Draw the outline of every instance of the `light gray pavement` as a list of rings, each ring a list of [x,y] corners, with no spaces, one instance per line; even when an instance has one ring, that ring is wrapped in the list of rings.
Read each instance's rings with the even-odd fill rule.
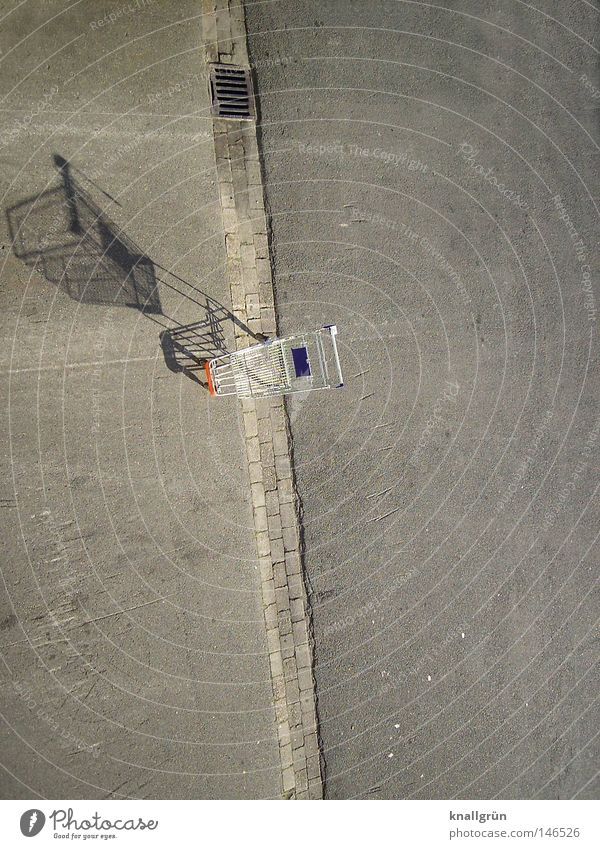
[[[600,11],[588,2],[392,2],[278,1],[247,3],[247,27],[260,98],[267,198],[272,218],[276,297],[281,332],[337,321],[348,387],[290,403],[296,475],[303,506],[305,559],[312,595],[318,704],[328,797],[503,798],[599,797],[598,627],[598,449],[600,437],[598,321],[598,47]]]
[[[158,337],[163,325],[187,324],[205,317],[206,295],[230,308],[207,94],[199,3],[163,3],[97,3],[4,4],[0,30],[3,129],[0,138],[3,210],[60,183],[52,157],[56,153],[74,163],[73,177],[105,215],[149,256],[158,279],[162,314],[147,315],[135,308],[94,303],[118,292],[131,248],[115,242],[99,267],[94,252],[52,249],[74,240],[66,230],[64,200],[33,208],[23,230],[25,247],[42,246],[45,255],[35,268],[14,256],[5,219],[2,224],[0,276],[2,421],[2,585],[0,601],[3,723],[0,792],[3,797],[96,798],[110,797],[187,798],[271,797],[280,795],[280,767],[240,405],[211,402],[201,386],[166,367]],[[98,15],[123,10],[116,21],[98,25]],[[233,332],[227,321],[222,328],[231,345]]]

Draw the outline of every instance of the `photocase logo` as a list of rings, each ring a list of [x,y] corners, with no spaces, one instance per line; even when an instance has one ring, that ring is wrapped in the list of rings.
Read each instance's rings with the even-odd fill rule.
[[[23,835],[29,837],[33,837],[40,833],[44,826],[46,818],[43,812],[38,809],[31,809],[22,814],[20,821],[20,828]]]

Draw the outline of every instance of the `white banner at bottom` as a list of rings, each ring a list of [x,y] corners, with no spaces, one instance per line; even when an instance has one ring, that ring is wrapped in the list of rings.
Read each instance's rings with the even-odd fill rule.
[[[345,801],[288,803],[281,801],[160,801],[154,800],[98,801],[11,801],[0,802],[0,832],[2,847],[87,845],[196,847],[206,844],[222,847],[243,847],[248,844],[280,842],[288,849],[331,840],[332,846],[349,845],[377,846],[379,842],[390,848],[422,845],[438,847],[567,847],[589,849],[600,847],[600,804],[595,801]]]

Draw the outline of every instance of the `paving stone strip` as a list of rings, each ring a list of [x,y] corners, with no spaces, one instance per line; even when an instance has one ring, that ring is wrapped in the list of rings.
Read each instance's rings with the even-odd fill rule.
[[[243,417],[272,684],[281,759],[283,795],[294,799],[322,799],[323,791],[312,658],[310,618],[302,566],[299,531],[298,504],[290,455],[289,419],[282,399],[242,399]],[[276,318],[260,160],[255,122],[215,118],[213,124],[216,165],[221,201],[233,314],[255,334],[275,335]],[[244,6],[227,0],[202,0],[203,28],[207,62],[248,66]],[[256,340],[236,324],[235,333],[237,349],[254,344]]]

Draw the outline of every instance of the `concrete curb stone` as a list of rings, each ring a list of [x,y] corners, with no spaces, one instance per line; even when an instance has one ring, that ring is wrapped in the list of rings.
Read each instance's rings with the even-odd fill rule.
[[[291,461],[289,421],[282,398],[242,400],[243,420],[267,639],[282,772],[282,793],[289,799],[323,799],[322,763],[319,749],[310,617],[301,559],[298,504]],[[276,316],[269,250],[269,238],[255,122],[215,118],[213,122],[214,148],[227,256],[227,270],[234,316],[254,333],[276,334]],[[202,0],[206,62],[248,66],[248,56],[244,8],[240,0]],[[256,342],[252,337],[236,324],[235,333],[238,350]]]

